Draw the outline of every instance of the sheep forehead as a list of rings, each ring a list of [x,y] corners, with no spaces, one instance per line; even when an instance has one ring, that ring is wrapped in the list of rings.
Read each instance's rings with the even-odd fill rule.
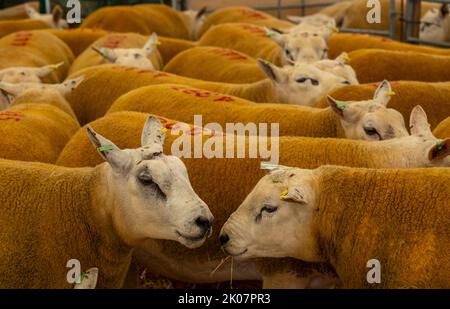
[[[287,41],[287,47],[293,49],[298,49],[310,47],[314,48],[315,47],[326,47],[326,43],[324,39],[322,37],[318,36],[313,36],[313,35],[306,32],[302,34],[307,34],[306,36],[301,34],[298,34],[294,36],[290,36],[288,40]]]
[[[286,67],[289,69],[289,73],[295,77],[295,76],[300,75],[304,75],[317,77],[321,75],[321,73],[326,74],[326,72],[319,69],[313,64],[303,63],[298,63],[294,66]]]

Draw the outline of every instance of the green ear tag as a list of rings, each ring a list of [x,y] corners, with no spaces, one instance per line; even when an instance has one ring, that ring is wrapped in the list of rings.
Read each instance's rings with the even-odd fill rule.
[[[436,144],[438,148],[438,150],[442,150],[444,146],[444,141],[442,140],[438,140],[437,139]]]
[[[269,32],[267,33],[267,37],[273,38],[272,37],[276,34],[274,32]]]
[[[104,145],[106,146],[102,146],[97,148],[99,152],[109,151],[113,150],[113,146],[111,145]]]
[[[347,103],[343,102],[339,102],[336,104],[337,108],[338,108],[342,110],[348,107]]]

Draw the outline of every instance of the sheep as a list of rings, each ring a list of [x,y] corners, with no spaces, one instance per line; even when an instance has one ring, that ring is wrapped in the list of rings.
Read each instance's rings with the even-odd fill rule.
[[[424,40],[437,41],[450,41],[450,24],[449,9],[448,4],[442,2],[440,9],[434,8],[427,11],[423,16],[420,21],[421,22],[419,34],[419,38]]]
[[[129,91],[145,85],[168,83],[174,83],[187,85],[198,88],[235,96],[257,102],[274,102],[291,104],[308,105],[312,104],[322,96],[328,93],[332,88],[344,86],[346,82],[343,78],[319,69],[309,64],[301,64],[279,68],[263,61],[259,61],[260,66],[269,78],[250,84],[230,84],[201,81],[157,71],[148,71],[134,68],[106,65],[97,66],[78,71],[72,77],[84,75],[85,79],[75,91],[67,97],[81,123],[85,123],[104,115],[114,101],[121,95]],[[96,102],[96,104],[87,103],[85,102]],[[90,97],[95,96],[96,100]]]
[[[51,14],[41,14],[32,6],[25,4],[25,9],[27,14],[30,19],[42,21],[50,26],[50,27],[63,29],[68,28],[68,24],[67,23],[62,17],[63,12],[60,6],[56,5],[53,9]]]
[[[402,115],[393,109],[385,108],[390,98],[386,95],[390,90],[389,84],[381,83],[372,100],[353,103],[343,110],[338,107],[338,103],[332,98],[329,99],[330,108],[322,109],[308,107],[277,104],[258,104],[237,98],[180,85],[173,85],[167,84],[142,87],[127,93],[117,99],[108,112],[131,111],[150,113],[189,123],[193,123],[195,115],[201,115],[203,123],[217,123],[224,127],[229,123],[279,123],[279,136],[338,137],[342,138],[371,140],[395,138],[408,135]]]
[[[63,62],[59,62],[61,63],[48,65],[40,67],[11,67],[5,68],[0,70],[0,80],[3,82],[14,83],[29,82],[36,83],[40,83],[44,79],[51,74],[63,64]],[[52,77],[52,81],[57,81],[58,79],[53,76],[49,76]]]
[[[164,66],[164,71],[170,73],[203,80],[219,82],[238,83],[251,83],[265,79],[267,77],[259,67],[256,60],[242,53],[230,49],[215,47],[200,46],[188,49],[180,53]]]
[[[69,140],[79,129],[79,125],[73,117],[59,108],[42,102],[36,103],[35,104],[32,99],[28,102],[12,106],[0,112],[0,142],[2,146],[0,149],[0,158],[25,161],[37,161],[47,163],[55,163],[61,151]]]
[[[180,12],[180,15],[184,22],[187,29],[188,29],[189,33],[189,39],[195,41],[193,40],[198,40],[200,37],[200,31],[206,19],[206,17],[207,7],[204,7],[197,11],[195,10],[188,10]]]
[[[242,53],[229,49],[214,47],[194,47],[182,52],[175,57],[164,67],[164,71],[171,73],[188,77],[211,81],[234,83],[249,83],[259,81],[267,77],[261,70],[256,60]],[[346,64],[347,55],[344,53],[334,60],[327,59],[311,63],[315,66],[320,69],[334,74],[343,78],[351,84],[358,84],[356,74],[352,68]]]
[[[450,83],[431,83],[407,81],[391,82],[392,89],[395,94],[389,103],[390,107],[400,112],[407,119],[411,110],[416,104],[420,104],[427,112],[432,129],[444,119],[449,116],[448,112],[450,109]],[[378,83],[370,83],[372,84],[350,85],[330,92],[329,95],[339,101],[347,102],[353,100],[359,101],[368,99],[372,97],[374,89],[378,86]],[[328,98],[324,97],[313,106],[323,108],[329,106]]]
[[[95,11],[84,20],[80,27],[83,28],[95,28],[102,29],[114,32],[132,32],[139,33],[143,35],[149,35],[155,32],[161,36],[183,39],[189,39],[190,35],[190,31],[186,26],[185,21],[179,12],[166,5],[157,5],[153,4],[149,5],[145,5],[124,6],[104,7]]]
[[[214,26],[204,33],[198,42],[197,46],[213,46],[232,49],[240,52],[255,58],[261,58],[280,66],[282,63],[279,45],[268,36],[265,28],[250,24],[240,23],[227,23]]]
[[[43,31],[22,31],[11,34],[0,39],[0,52],[2,56],[0,59],[0,68],[16,66],[30,66],[34,67],[54,64],[63,63],[56,71],[58,79],[57,82],[64,80],[65,77],[74,58],[71,50],[65,43],[53,35]]]
[[[335,20],[337,26],[341,26],[345,17],[347,11],[350,6],[352,6],[352,1],[350,0],[348,1],[340,1],[332,5],[330,5],[320,10],[319,10],[317,14],[323,15],[331,17]]]
[[[259,11],[253,9],[248,7],[242,6],[231,6],[219,9],[212,13],[208,15],[200,31],[200,37],[208,30],[215,26],[227,23],[245,23],[254,25],[280,29],[286,29],[290,28],[294,26],[292,23],[278,19],[266,13]]]
[[[67,100],[66,100],[57,89],[47,88],[41,89],[33,87],[22,92],[15,97],[14,96],[11,106],[16,106],[21,104],[36,103],[46,104],[54,106],[65,112],[69,115],[78,123],[76,116]]]
[[[113,33],[99,39],[93,43],[81,54],[76,59],[70,69],[69,75],[86,67],[98,65],[104,63],[113,63],[145,69],[151,70],[156,69],[161,69],[163,65],[161,57],[156,47],[158,43],[158,38],[155,33],[148,38],[138,34],[132,33]]]
[[[438,125],[433,131],[433,134],[439,138],[446,138],[450,137],[450,117],[448,117],[445,119],[440,123]]]
[[[286,167],[279,168],[261,179],[239,207],[230,217],[222,228],[220,239],[224,250],[230,255],[238,259],[257,257],[292,257],[303,261],[328,263],[332,265],[345,288],[369,288],[375,286],[369,280],[370,261],[375,259],[381,264],[381,280],[377,282],[376,287],[383,288],[450,288],[450,265],[443,263],[450,254],[449,220],[450,174],[447,168],[421,169],[368,169],[331,166],[323,166],[314,170]]]
[[[403,80],[426,81],[433,82],[446,81],[450,81],[450,56],[446,56],[432,55],[414,52],[410,52],[376,49],[363,49],[354,51],[349,54],[349,64],[356,72],[356,74],[359,78],[361,83],[365,83],[376,82],[384,79],[395,80]],[[375,63],[371,60],[378,59]]]
[[[176,241],[191,249],[202,245],[211,232],[212,215],[208,207],[192,189],[185,166],[177,157],[162,154],[164,136],[161,132],[162,126],[156,118],[150,117],[145,123],[141,139],[141,146],[136,149],[120,149],[111,141],[88,127],[85,132],[105,162],[95,168],[69,169],[46,164],[30,163],[4,160],[0,161],[0,184],[2,233],[0,238],[1,273],[5,275],[0,284],[2,288],[69,288],[67,262],[76,258],[82,267],[98,267],[101,271],[97,284],[98,288],[119,288],[122,284],[131,261],[132,249],[150,239],[163,239]]]
[[[108,32],[100,29],[96,29],[82,28],[84,29],[76,28],[69,29],[47,29],[42,31],[48,32],[54,35],[67,44],[73,52],[74,56],[78,56],[93,43],[102,37],[107,36]]]
[[[428,54],[450,56],[450,49],[430,47],[399,42],[383,37],[365,34],[359,34],[339,33],[333,35],[328,42],[329,53],[329,57],[333,58],[344,52],[350,53],[349,52],[360,49],[381,49],[402,51],[417,52]]]
[[[23,82],[19,84],[14,84],[0,81],[0,89],[5,92],[12,97],[16,97],[26,91],[30,89],[46,90],[50,89],[59,92],[61,96],[66,97],[81,84],[84,79],[84,76],[80,76],[75,78],[66,80],[62,83],[58,84],[47,84],[28,82]]]
[[[25,9],[25,4],[20,4],[16,5],[10,6],[0,10],[0,19],[1,21],[8,20],[15,20],[28,18],[28,16]],[[39,9],[39,3],[38,1],[34,1],[25,3],[29,6],[31,6],[37,10]]]
[[[440,159],[433,155],[437,140],[429,134],[429,129],[423,125],[415,126],[423,130],[416,135],[376,142],[337,139],[294,137],[279,137],[280,164],[289,165],[305,168],[315,168],[323,164],[334,164],[359,167],[382,168],[398,168],[432,166],[450,166],[450,158]],[[215,216],[214,226],[220,227],[234,210],[244,199],[264,173],[259,167],[261,158],[254,159],[187,158],[182,158],[189,171],[194,189],[207,203]],[[183,252],[181,248],[168,243],[146,243],[143,249],[154,248],[152,258],[141,249],[136,254],[141,262],[157,265],[156,270],[174,279],[195,282],[213,282],[229,280],[229,271],[219,270],[211,276],[208,275],[218,264],[222,257],[215,236],[212,241],[207,241],[205,245],[194,252]],[[110,134],[119,147],[134,148],[139,142],[139,133],[148,114],[132,112],[114,112],[89,124],[92,128],[103,134]],[[56,164],[69,167],[94,166],[101,162],[81,129],[64,148]],[[235,263],[234,280],[260,280],[260,275],[248,264]],[[178,136],[174,130],[174,137],[168,133],[166,149],[169,152]],[[426,122],[425,116],[419,108],[417,113],[413,113],[417,119],[415,123]],[[169,130],[175,127],[176,123],[170,122],[165,126]],[[203,144],[212,137],[210,135],[205,137]],[[227,192],[227,198],[223,199],[223,192]]]

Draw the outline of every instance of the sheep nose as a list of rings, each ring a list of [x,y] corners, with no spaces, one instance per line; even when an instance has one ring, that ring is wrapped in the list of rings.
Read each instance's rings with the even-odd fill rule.
[[[203,216],[196,217],[195,224],[203,230],[209,230],[211,227],[211,223],[209,219]]]
[[[223,246],[229,241],[229,237],[228,234],[222,234],[221,236],[220,234],[219,240],[221,245]]]

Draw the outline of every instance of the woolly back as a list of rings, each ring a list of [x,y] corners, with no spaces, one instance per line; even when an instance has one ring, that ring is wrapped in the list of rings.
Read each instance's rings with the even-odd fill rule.
[[[442,82],[450,80],[450,54],[446,56],[405,51],[374,49],[361,49],[353,51],[348,55],[350,59],[349,64],[355,71],[360,83],[380,82],[385,79],[391,81],[405,80],[435,82]],[[374,65],[372,59],[378,59]]]
[[[4,63],[0,63],[0,67],[4,68],[14,66],[37,66],[55,64],[62,62],[64,63],[55,71],[59,81],[63,81],[74,58],[71,50],[64,42],[52,34],[42,31],[22,31],[11,34],[0,39],[0,53],[3,55]]]
[[[438,125],[434,130],[433,133],[436,137],[443,139],[448,138],[450,138],[450,117],[448,117],[440,123]]]
[[[108,34],[108,32],[100,29],[78,28],[71,28],[69,29],[49,29],[44,31],[51,33],[63,41],[69,46],[73,53],[76,58],[79,55],[94,42],[100,38]]]
[[[236,83],[252,83],[267,78],[267,77],[259,67],[255,59],[237,51],[231,49],[216,47],[193,47],[182,52],[177,55],[165,66],[164,71],[179,75],[210,81]]]
[[[317,227],[322,243],[323,255],[336,258],[331,260],[346,287],[370,287],[366,279],[367,269],[365,265],[371,259],[377,258],[384,269],[385,276],[380,287],[405,287],[409,286],[424,287],[434,281],[433,287],[449,286],[450,266],[440,263],[450,252],[450,236],[448,232],[450,221],[448,214],[450,210],[450,174],[448,168],[411,169],[391,170],[360,169],[328,166],[320,168],[319,199],[317,217]]]
[[[173,38],[165,37],[159,37],[161,43],[162,44],[158,46],[158,51],[159,51],[162,57],[163,61],[163,63],[167,63],[174,57],[181,52],[189,48],[195,47],[196,46],[196,42],[194,42],[187,40]]]
[[[19,19],[15,20],[0,20],[0,38],[15,32],[20,31],[25,31],[50,28],[50,27],[51,26],[44,22],[39,20],[29,19]]]
[[[34,103],[16,105],[0,112],[0,143],[2,146],[0,149],[0,157],[13,160],[31,161],[35,161],[47,163],[54,163],[63,148],[72,136],[79,128],[77,121],[68,114],[57,107],[48,104]]]
[[[23,104],[35,103],[40,104],[48,104],[56,107],[70,115],[78,123],[76,116],[73,111],[70,105],[62,95],[58,91],[51,89],[41,89],[33,88],[25,91],[15,98],[12,104],[12,106]]]
[[[69,74],[72,74],[82,69],[92,66],[108,63],[102,56],[92,49],[92,47],[120,48],[142,48],[148,40],[148,37],[134,33],[111,33],[96,40],[77,57],[70,69]],[[151,54],[150,59],[156,70],[158,70],[163,67],[162,59],[157,49]]]
[[[450,105],[450,82],[440,83],[432,83],[409,81],[396,81],[390,83],[395,94],[388,103],[387,107],[392,108],[398,111],[403,115],[406,124],[408,124],[412,109],[417,105],[421,105],[427,114],[428,120],[432,129],[449,115]],[[375,91],[380,83],[371,83],[373,84],[349,85],[332,91],[329,95],[336,99],[344,101],[355,101],[372,99]],[[325,96],[314,105],[323,108],[329,106]]]
[[[277,65],[281,65],[279,54],[280,54],[280,48],[273,40],[266,36],[266,32],[263,27],[251,24],[241,23],[226,23],[212,27],[202,36],[198,42],[198,45],[203,46],[214,46],[231,49],[238,51],[256,59],[259,58],[269,61]]]
[[[442,55],[450,55],[450,49],[438,48],[419,45],[404,43],[391,40],[391,39],[379,36],[364,34],[338,33],[332,35],[328,42],[329,52],[329,58],[333,59],[340,55],[343,52],[349,52],[360,49],[380,49],[404,51],[411,51],[429,54]]]
[[[96,28],[116,32],[132,32],[139,33],[143,35],[149,35],[155,31],[158,35],[183,39],[189,39],[189,33],[183,21],[176,11],[165,5],[139,5],[137,6],[124,6],[104,7],[90,14],[82,23],[81,28]]]
[[[330,109],[322,109],[303,106],[284,104],[256,103],[236,97],[194,88],[188,86],[171,84],[162,84],[142,87],[131,91],[118,98],[107,112],[132,111],[150,113],[193,124],[195,115],[201,116],[203,125],[210,123],[219,123],[224,129],[227,123],[259,124],[266,124],[279,123],[279,136],[303,136],[334,137],[338,135],[337,128],[338,120]]]
[[[218,9],[214,12],[208,15],[201,29],[200,34],[201,35],[211,28],[213,26],[226,23],[245,23],[272,28],[283,29],[289,29],[295,25],[290,22],[278,19],[271,15],[245,6],[230,6],[228,7]]]

